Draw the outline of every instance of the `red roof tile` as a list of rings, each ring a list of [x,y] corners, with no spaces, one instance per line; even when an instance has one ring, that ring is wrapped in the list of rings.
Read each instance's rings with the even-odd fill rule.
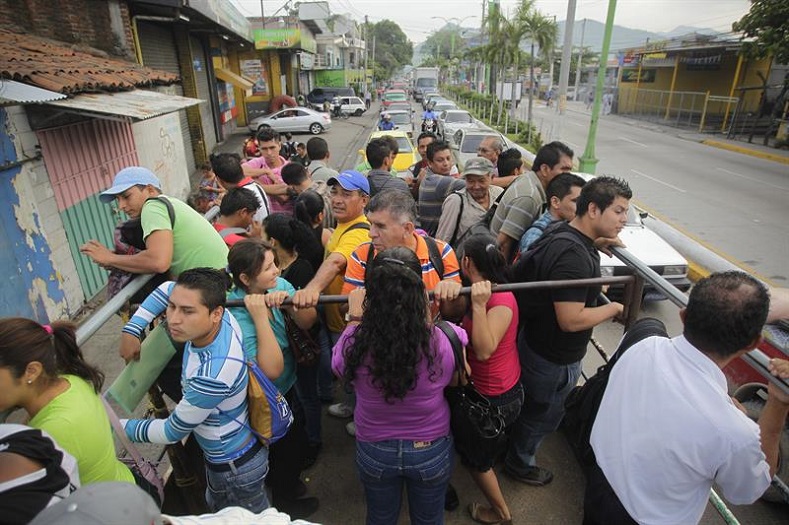
[[[155,70],[134,63],[112,58],[106,58],[73,49],[67,44],[30,35],[20,34],[0,29],[0,77],[34,85],[48,90],[69,94],[85,92],[130,90],[139,87],[161,84],[172,84],[179,80],[177,75],[167,72]]]

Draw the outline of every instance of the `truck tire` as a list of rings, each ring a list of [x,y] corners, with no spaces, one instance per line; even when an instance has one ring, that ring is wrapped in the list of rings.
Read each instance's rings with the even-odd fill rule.
[[[759,383],[748,383],[739,387],[732,396],[745,407],[749,417],[753,420],[757,421],[765,404],[767,396],[767,389],[766,385]],[[789,428],[785,425],[783,433],[779,444],[778,465],[776,472],[776,476],[780,478],[784,483],[789,484]],[[777,488],[771,485],[760,498],[771,503],[785,503],[789,504],[789,494],[785,495]]]

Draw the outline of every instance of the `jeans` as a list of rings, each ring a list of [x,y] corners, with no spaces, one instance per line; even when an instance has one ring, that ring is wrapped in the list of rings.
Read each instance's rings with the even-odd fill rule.
[[[240,466],[235,466],[231,461],[229,470],[223,471],[216,471],[207,466],[206,471],[206,501],[211,511],[216,512],[224,508],[232,506],[239,506],[258,514],[270,506],[266,493],[264,484],[268,471],[268,448],[261,446],[259,451],[249,460]]]
[[[541,357],[528,347],[521,332],[518,339],[521,369],[521,380],[524,390],[524,402],[519,416],[512,427],[509,446],[505,464],[507,468],[515,474],[526,475],[529,467],[535,465],[535,454],[544,437],[555,431],[558,427],[564,415],[564,402],[569,393],[576,384],[581,374],[582,366],[581,361],[565,365],[555,364]]]
[[[318,445],[322,443],[321,432],[321,405],[318,393],[318,384],[319,362],[309,366],[297,365],[297,382],[296,384],[298,396],[304,413],[307,437],[311,445]]]
[[[332,350],[334,342],[338,339],[340,334],[336,334],[336,338],[332,337],[335,335],[330,333],[325,323],[322,323],[320,334],[321,353],[318,365],[318,390],[319,398],[323,401],[329,401],[333,399],[333,373],[331,369]]]
[[[391,440],[376,442],[356,442],[356,463],[365,492],[367,510],[366,525],[397,525],[401,504],[404,483],[408,500],[410,522],[413,525],[435,525],[444,523],[444,504],[445,494],[452,470],[454,456],[451,436],[447,436],[428,442],[418,442],[403,440]]]

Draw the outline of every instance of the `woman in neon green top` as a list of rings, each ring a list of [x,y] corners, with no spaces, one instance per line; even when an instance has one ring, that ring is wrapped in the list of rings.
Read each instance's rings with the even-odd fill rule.
[[[101,372],[86,362],[77,344],[73,324],[58,322],[49,327],[25,318],[0,318],[0,411],[16,407],[23,408],[30,417],[29,426],[44,430],[65,450],[77,459],[82,486],[101,481],[124,481],[135,483],[135,476],[116,456],[109,420],[99,395],[104,378]]]

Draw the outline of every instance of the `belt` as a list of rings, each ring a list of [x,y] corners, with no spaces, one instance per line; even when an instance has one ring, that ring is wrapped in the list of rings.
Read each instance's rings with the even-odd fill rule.
[[[231,466],[237,468],[243,465],[252,459],[263,447],[262,443],[258,439],[253,438],[252,446],[238,457],[225,463],[214,463],[206,462],[206,467],[215,472],[226,472],[231,470]]]

